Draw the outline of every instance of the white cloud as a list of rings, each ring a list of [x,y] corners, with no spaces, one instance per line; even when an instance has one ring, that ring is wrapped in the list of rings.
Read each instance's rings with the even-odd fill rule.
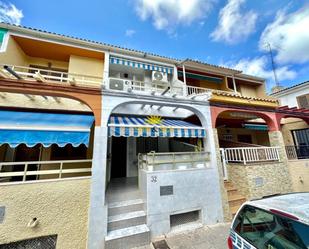
[[[274,21],[266,27],[261,36],[259,44],[261,50],[266,50],[265,44],[269,42],[272,46],[272,49],[278,53],[275,58],[277,62],[282,63],[304,63],[309,61],[309,5],[306,5],[305,7],[296,12],[289,14],[282,10],[278,12]]]
[[[127,29],[125,32],[125,36],[129,37],[133,37],[131,36],[135,35],[136,31],[132,29]]]
[[[210,37],[215,41],[222,41],[226,42],[230,44],[234,44],[244,40],[253,32],[254,32],[257,18],[258,14],[253,11],[249,11],[245,13],[241,13],[241,7],[245,2],[247,0],[229,0],[225,7],[220,10],[219,17],[219,22],[215,30],[211,33]]]
[[[207,15],[211,9],[213,5],[216,0],[135,0],[135,8],[137,13],[139,17],[143,20],[151,19],[156,29],[161,30],[166,30],[169,32],[173,32],[177,25],[189,25],[193,22],[197,20],[203,20]]]
[[[267,79],[267,81],[271,84],[267,86],[270,87],[275,85],[273,72],[270,68],[269,70],[268,68],[270,64],[269,59],[267,56],[263,56],[259,57],[256,57],[252,59],[248,58],[244,59],[242,59],[236,62],[235,61],[225,63],[224,66],[225,66],[237,69],[243,71],[243,73],[255,76],[261,77]],[[290,80],[296,78],[297,74],[294,70],[290,69],[289,66],[282,66],[277,68],[276,67],[276,72],[279,82],[285,80]]]
[[[23,19],[23,15],[22,10],[16,8],[16,7],[14,4],[10,3],[7,4],[1,1],[0,2],[0,21],[3,22],[19,25],[21,22],[22,17]]]

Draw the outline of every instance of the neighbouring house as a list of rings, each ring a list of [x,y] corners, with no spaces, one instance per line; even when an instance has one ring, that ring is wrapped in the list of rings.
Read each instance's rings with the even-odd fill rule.
[[[288,117],[283,119],[281,123],[285,146],[288,159],[288,163],[294,191],[300,192],[309,191],[309,124],[308,120],[297,117]],[[287,109],[290,108],[296,111],[307,112],[308,114],[309,104],[309,80],[286,88],[281,89],[272,93],[271,96],[276,97],[282,106]]]
[[[0,189],[0,244],[32,245],[45,242],[51,249],[82,248],[127,248],[148,244],[152,238],[173,232],[229,220],[245,200],[273,194],[291,192],[293,188],[282,128],[282,119],[293,117],[308,121],[309,113],[303,108],[280,107],[277,99],[266,95],[264,79],[244,74],[240,71],[189,59],[180,60],[34,29],[2,23],[0,39],[0,114]]]

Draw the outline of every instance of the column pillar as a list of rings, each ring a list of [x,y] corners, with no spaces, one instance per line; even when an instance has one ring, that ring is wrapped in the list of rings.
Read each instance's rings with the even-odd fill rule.
[[[106,175],[107,144],[108,136],[107,127],[96,126],[94,132],[94,139],[92,169],[91,187],[90,198],[89,215],[88,238],[88,249],[100,249],[104,248],[104,239],[107,233],[107,207],[105,204]]]

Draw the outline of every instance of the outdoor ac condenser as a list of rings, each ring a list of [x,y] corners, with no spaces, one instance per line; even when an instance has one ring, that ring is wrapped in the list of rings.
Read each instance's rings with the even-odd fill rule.
[[[152,81],[155,82],[168,82],[168,80],[167,73],[156,71],[152,71]]]
[[[132,89],[132,85],[131,81],[127,80],[119,79],[110,79],[109,82],[109,89],[112,90],[126,91],[130,92]]]

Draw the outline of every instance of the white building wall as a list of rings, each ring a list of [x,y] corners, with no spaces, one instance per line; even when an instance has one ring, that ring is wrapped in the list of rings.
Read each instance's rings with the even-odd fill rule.
[[[299,107],[297,101],[297,97],[307,94],[309,94],[309,83],[307,84],[301,85],[300,87],[296,87],[292,89],[286,91],[273,94],[273,97],[275,97],[279,99],[281,105],[284,106],[286,105],[290,107]]]

